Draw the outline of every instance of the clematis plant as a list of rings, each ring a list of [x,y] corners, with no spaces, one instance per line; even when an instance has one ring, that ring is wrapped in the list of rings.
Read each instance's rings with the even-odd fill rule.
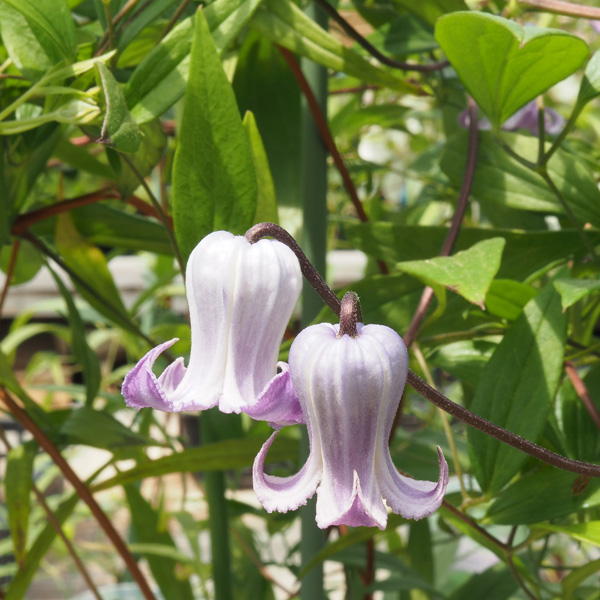
[[[287,364],[277,362],[280,343],[301,291],[302,277],[298,260],[292,251],[279,241],[263,239],[252,245],[244,237],[219,230],[205,237],[191,253],[186,269],[186,290],[191,322],[191,351],[188,368],[184,366],[183,358],[178,358],[157,378],[152,367],[159,356],[178,340],[170,340],[149,351],[126,376],[121,390],[128,406],[138,408],[149,407],[168,412],[203,410],[218,406],[220,410],[227,413],[244,411],[254,418],[271,421],[276,427],[304,421],[291,381]]]
[[[255,461],[253,471],[254,490],[265,510],[284,512],[297,509],[317,492],[316,521],[320,528],[338,525],[386,527],[387,515],[384,499],[392,511],[407,518],[420,519],[433,513],[441,505],[448,480],[448,465],[438,447],[440,473],[438,482],[413,480],[398,473],[390,457],[388,443],[391,428],[406,380],[408,368],[408,354],[401,337],[390,328],[379,325],[364,325],[358,321],[360,313],[356,294],[348,293],[343,299],[340,325],[321,324],[310,326],[298,335],[289,351],[291,376],[307,423],[311,451],[306,463],[296,475],[288,477],[275,477],[264,473],[264,460],[277,432],[264,444]]]

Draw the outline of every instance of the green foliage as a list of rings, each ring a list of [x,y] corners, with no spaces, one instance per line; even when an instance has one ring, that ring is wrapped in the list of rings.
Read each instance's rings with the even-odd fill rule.
[[[203,416],[204,431],[197,432],[198,416],[126,409],[119,389],[125,375],[152,346],[176,337],[181,340],[155,362],[156,376],[177,357],[190,355],[190,334],[180,267],[201,238],[218,228],[241,234],[258,221],[280,222],[311,253],[316,214],[301,215],[303,164],[317,153],[305,147],[303,130],[312,119],[303,90],[280,48],[327,68],[329,96],[322,108],[333,140],[368,218],[361,222],[333,160],[328,165],[327,244],[332,251],[327,281],[359,293],[364,323],[382,323],[404,334],[420,309],[424,316],[409,350],[410,368],[448,397],[498,425],[571,459],[600,464],[600,291],[599,44],[584,18],[566,20],[516,2],[466,3],[462,0],[360,0],[332,3],[380,53],[405,65],[385,65],[339,25],[321,26],[294,0],[133,1],[117,0],[0,0],[0,270],[0,314],[5,332],[0,342],[0,392],[21,404],[34,424],[21,438],[7,431],[1,515],[11,534],[0,540],[0,555],[14,555],[15,562],[0,565],[0,597],[22,600],[50,573],[66,599],[82,579],[63,539],[69,540],[85,567],[117,582],[130,579],[112,545],[43,448],[43,439],[70,462],[119,530],[135,560],[145,562],[148,581],[166,598],[265,599],[304,592],[325,561],[336,563],[345,580],[326,575],[325,591],[354,600],[379,591],[385,599],[595,599],[600,581],[600,481],[550,467],[453,418],[447,424],[409,387],[405,391],[401,418],[389,445],[396,466],[414,478],[437,478],[436,445],[445,451],[451,477],[445,504],[431,517],[415,523],[390,513],[387,529],[333,527],[325,544],[300,561],[299,512],[266,513],[248,490],[254,457],[272,431],[267,423],[215,412]],[[297,473],[304,461],[299,426],[282,430],[269,452],[267,472],[283,476]],[[490,124],[478,132],[476,153],[461,114],[470,94]],[[547,112],[543,137],[534,117],[505,132],[504,121],[532,101]],[[469,199],[450,253],[441,258],[460,192],[469,183]],[[482,571],[457,558],[467,542],[474,553],[492,552],[498,563]],[[419,307],[425,286],[433,287],[438,301]],[[32,496],[34,482],[46,500],[52,519]],[[332,310],[323,307],[315,321],[335,322]],[[300,329],[294,316],[287,333],[291,339]],[[50,280],[51,298],[35,295]],[[340,255],[351,265],[348,275],[336,260]],[[550,110],[565,118],[553,128]],[[367,256],[364,270],[351,250]],[[4,401],[3,429],[11,415]]]

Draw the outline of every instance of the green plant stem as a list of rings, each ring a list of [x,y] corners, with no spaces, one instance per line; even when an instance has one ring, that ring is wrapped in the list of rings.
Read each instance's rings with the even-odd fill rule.
[[[139,171],[128,157],[123,152],[120,156],[122,157],[134,174],[146,192],[165,229],[183,277],[185,282],[185,263],[181,254],[171,226],[163,209],[160,203]]]
[[[231,562],[229,538],[229,523],[228,519],[225,478],[222,471],[204,473],[204,484],[209,511],[209,517],[208,521],[211,541],[211,554],[213,569],[213,578],[215,590],[215,600],[233,600]],[[203,443],[207,444],[218,440],[215,430],[214,415],[211,411],[203,411],[201,418],[201,427]]]
[[[327,151],[315,122],[307,99],[303,96],[301,113],[302,149],[301,147],[302,203],[304,219],[303,227],[302,246],[308,258],[321,274],[326,272],[327,191]],[[301,564],[304,568],[322,548],[325,540],[324,532],[317,528],[315,521],[315,499],[313,498],[301,511]],[[328,91],[326,69],[306,59],[302,59],[302,71],[318,103],[323,115],[327,115],[327,103]],[[300,593],[301,600],[324,600],[324,583],[322,562],[303,577]],[[321,310],[322,300],[305,280],[302,295],[302,325],[307,326]],[[323,28],[327,28],[327,16],[317,5],[312,4],[306,10],[307,14]],[[307,431],[304,429],[300,448],[300,458],[305,461],[310,451]]]

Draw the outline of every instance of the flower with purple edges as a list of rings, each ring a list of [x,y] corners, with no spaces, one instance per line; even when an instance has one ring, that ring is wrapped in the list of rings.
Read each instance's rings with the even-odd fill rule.
[[[159,355],[175,343],[177,339],[166,342],[149,351],[125,377],[122,387],[122,393],[128,406],[138,408],[149,407],[168,412],[204,410],[217,406],[223,412],[245,412],[255,419],[270,421],[273,427],[305,422],[291,381],[288,365],[277,361],[281,340],[300,294],[302,278],[298,259],[287,246],[275,240],[263,239],[251,245],[243,236],[237,236],[225,231],[217,231],[205,237],[191,253],[186,269],[186,292],[189,306],[191,327],[191,350],[188,368],[179,357],[157,378],[151,369]]]
[[[438,447],[440,473],[438,482],[418,481],[401,475],[396,469],[389,454],[388,441],[393,421],[407,377],[408,355],[401,336],[386,326],[356,323],[356,335],[340,334],[340,325],[318,324],[303,330],[292,344],[289,361],[292,380],[306,419],[311,450],[306,463],[295,476],[276,477],[264,473],[264,461],[277,432],[265,443],[255,460],[253,470],[254,491],[267,512],[296,510],[317,492],[316,521],[320,528],[343,524],[351,526],[376,526],[384,530],[387,523],[387,511],[383,499],[392,510],[406,518],[419,519],[430,515],[441,505],[448,480],[448,466]]]
[[[526,129],[536,136],[538,135],[538,109],[536,101],[532,100],[516,112],[503,123],[502,130],[510,132],[514,132],[520,129]],[[545,132],[551,135],[556,135],[561,132],[566,122],[564,118],[554,110],[550,108],[545,108],[544,113],[544,126]],[[461,112],[458,118],[459,124],[464,128],[468,128],[470,121],[468,110]],[[478,129],[483,130],[491,130],[491,125],[487,117],[481,117],[478,121]]]

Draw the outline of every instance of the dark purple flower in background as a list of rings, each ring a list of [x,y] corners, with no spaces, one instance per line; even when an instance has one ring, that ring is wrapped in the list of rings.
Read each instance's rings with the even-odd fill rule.
[[[525,129],[529,131],[534,135],[538,136],[538,110],[536,101],[532,100],[507,119],[502,126],[502,130],[514,132],[520,129]],[[545,108],[544,115],[545,132],[551,135],[556,135],[561,132],[566,122],[564,118],[554,110],[549,108]],[[461,112],[458,118],[459,124],[464,128],[468,128],[470,120],[468,110]],[[486,116],[479,118],[478,127],[481,130],[491,130],[491,125]]]

